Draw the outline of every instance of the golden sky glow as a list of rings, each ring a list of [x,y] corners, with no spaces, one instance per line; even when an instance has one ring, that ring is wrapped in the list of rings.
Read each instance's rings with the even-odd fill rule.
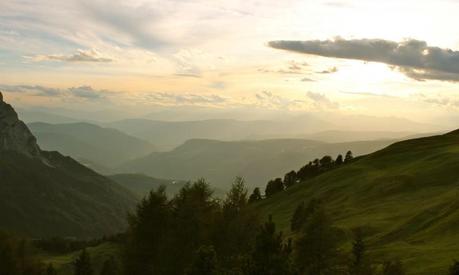
[[[332,41],[336,38],[360,42],[364,39],[377,39],[399,43],[412,39],[426,42],[429,47],[455,51],[459,50],[459,37],[454,30],[459,23],[459,1],[449,0],[429,1],[425,0],[387,1],[303,1],[299,0],[233,1],[175,0],[164,1],[78,0],[2,0],[0,4],[0,87],[13,103],[23,106],[57,106],[72,108],[79,104],[93,109],[104,108],[134,108],[139,105],[145,111],[158,105],[191,105],[221,108],[250,107],[310,112],[315,111],[345,112],[381,116],[399,116],[426,122],[457,112],[459,101],[455,69],[459,66],[459,60],[447,61],[448,82],[438,76],[415,80],[412,67],[352,58],[336,58],[276,49],[267,45],[271,41]],[[434,73],[446,73],[436,67]]]

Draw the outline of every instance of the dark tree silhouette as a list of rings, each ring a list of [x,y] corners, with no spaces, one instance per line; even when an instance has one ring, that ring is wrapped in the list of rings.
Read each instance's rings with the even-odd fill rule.
[[[288,188],[294,185],[297,181],[297,176],[296,172],[292,170],[284,176],[284,182],[285,188]]]
[[[345,160],[344,161],[346,162],[351,161],[354,157],[352,152],[350,151],[348,151],[345,156]]]
[[[119,273],[118,267],[114,257],[111,257],[106,260],[105,261],[103,265],[101,270],[100,275],[118,275]]]
[[[360,227],[354,230],[354,239],[352,249],[352,259],[349,268],[349,275],[370,275],[374,273],[374,271],[371,266],[368,256],[366,252],[367,251],[366,246],[364,242],[363,231]]]
[[[261,227],[259,232],[256,237],[254,250],[251,256],[249,267],[247,273],[252,274],[276,275],[280,274],[285,275],[290,274],[290,264],[289,255],[291,251],[291,241],[284,245],[284,240],[282,232],[277,233],[275,224],[272,220],[272,216],[269,216],[268,221]]]
[[[90,256],[86,250],[87,249],[83,249],[74,263],[74,275],[92,275],[94,274],[91,262]]]
[[[336,159],[335,161],[335,165],[340,166],[338,165],[342,165],[344,161],[343,160],[343,156],[340,154],[339,154]]]
[[[281,178],[277,178],[274,180],[269,181],[266,187],[265,193],[266,197],[270,197],[275,194],[284,190],[284,185]]]
[[[406,273],[402,264],[400,260],[396,260],[392,261],[386,261],[383,263],[383,267],[382,274],[385,275],[405,275]]]
[[[4,232],[0,230],[0,274],[13,275],[20,275],[24,274],[31,275],[41,275],[43,270],[41,264],[34,256],[28,242],[9,233]]]
[[[52,264],[49,264],[46,269],[46,275],[57,275],[57,272]]]
[[[252,202],[260,201],[262,198],[261,193],[259,187],[256,187],[253,191],[249,198],[249,203],[254,203]]]
[[[317,199],[311,199],[306,207],[303,201],[297,207],[291,219],[291,229],[293,232],[297,232],[301,230],[308,220],[320,206],[320,201]]]
[[[331,156],[324,156],[319,160],[321,170],[324,171],[328,170],[332,168],[334,164],[334,162]]]
[[[216,253],[213,246],[201,246],[197,251],[195,257],[191,266],[187,273],[189,275],[203,275],[201,274],[211,275],[218,274],[217,269],[217,258]]]
[[[304,201],[297,206],[292,216],[290,226],[291,231],[296,232],[301,229],[302,226],[304,222],[305,210],[305,205]]]
[[[449,275],[459,275],[459,261],[457,261],[455,260],[453,264],[450,266],[449,271]]]
[[[340,254],[338,249],[339,241],[337,231],[333,226],[330,220],[321,207],[315,211],[310,220],[305,226],[295,245],[296,253],[295,262],[300,274],[317,275],[331,274],[336,274],[339,266],[339,260]]]

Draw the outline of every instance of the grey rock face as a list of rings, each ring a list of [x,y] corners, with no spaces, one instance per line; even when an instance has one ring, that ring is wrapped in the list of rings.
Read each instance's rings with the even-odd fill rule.
[[[26,155],[32,157],[40,157],[41,150],[37,144],[36,139],[32,134],[26,125],[19,119],[17,114],[10,104],[8,104],[3,101],[3,96],[0,91],[0,153],[3,151],[15,151]]]

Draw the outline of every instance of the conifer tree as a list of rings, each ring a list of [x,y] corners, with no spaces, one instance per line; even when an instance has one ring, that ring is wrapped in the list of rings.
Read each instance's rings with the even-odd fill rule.
[[[261,227],[259,232],[256,237],[255,246],[250,261],[248,273],[251,274],[277,275],[278,274],[286,275],[291,273],[290,270],[291,270],[289,256],[291,249],[290,240],[286,246],[282,232],[277,233],[275,224],[272,220],[272,216],[269,216],[268,221]]]
[[[349,271],[350,275],[370,275],[374,273],[366,251],[367,251],[363,236],[363,231],[360,227],[354,230],[354,239],[352,249],[352,259],[349,267]]]
[[[90,256],[86,250],[87,249],[83,249],[74,263],[74,275],[94,275],[93,270],[92,268]]]
[[[54,267],[53,264],[50,263],[47,267],[46,270],[46,275],[57,275],[57,272]]]
[[[115,259],[112,257],[111,257],[106,260],[105,261],[103,265],[101,270],[100,275],[118,275],[119,273],[119,272]]]
[[[201,246],[197,251],[193,262],[187,274],[190,275],[203,275],[201,274],[212,275],[217,274],[217,258],[216,253],[213,246]]]
[[[256,187],[253,191],[249,198],[249,203],[254,203],[252,202],[260,201],[262,198],[261,193],[259,187]]]
[[[331,275],[337,273],[339,258],[340,257],[338,248],[339,240],[337,237],[337,229],[333,225],[331,221],[326,214],[323,209],[317,209],[303,229],[302,234],[295,243],[296,252],[295,259],[296,266],[300,273],[300,274],[315,275]]]

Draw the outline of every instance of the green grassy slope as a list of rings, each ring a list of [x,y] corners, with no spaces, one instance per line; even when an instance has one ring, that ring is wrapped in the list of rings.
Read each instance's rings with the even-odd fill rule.
[[[119,264],[121,261],[121,247],[119,244],[111,242],[105,242],[101,244],[93,247],[88,247],[87,250],[91,258],[92,267],[94,268],[95,274],[99,274],[104,262],[111,257],[114,257]],[[80,250],[65,254],[59,254],[55,255],[42,252],[38,257],[47,265],[51,263],[59,275],[70,275],[74,274],[74,268],[73,264],[81,252]]]
[[[459,258],[459,130],[445,135],[410,140],[396,143],[384,149],[361,158],[352,163],[305,182],[256,205],[264,215],[273,214],[273,218],[284,231],[289,232],[289,220],[295,208],[301,201],[320,197],[339,227],[346,229],[364,225],[370,233],[369,243],[373,254],[379,258],[392,257],[401,257],[411,274],[442,274],[452,261]]]

